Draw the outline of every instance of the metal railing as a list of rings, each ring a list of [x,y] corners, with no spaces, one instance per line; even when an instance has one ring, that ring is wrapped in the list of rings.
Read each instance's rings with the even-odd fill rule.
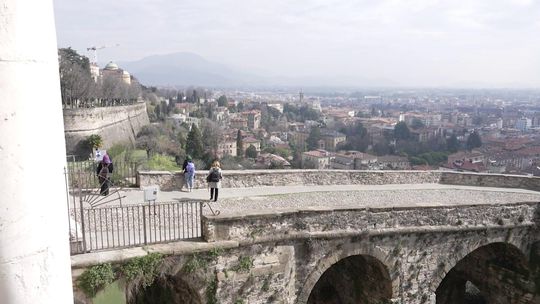
[[[79,161],[77,162],[71,161],[67,163],[68,173],[70,177],[70,189],[75,189],[79,188],[86,189],[99,187],[100,184],[98,179],[96,170],[98,164],[94,161]],[[123,187],[130,187],[136,185],[136,177],[138,168],[140,164],[136,162],[130,162],[114,161],[114,169],[111,175],[110,179],[115,185]]]
[[[71,215],[75,218],[75,233],[76,237],[72,239],[71,254],[76,254],[100,250],[131,247],[189,239],[201,238],[202,234],[202,215],[203,201],[180,201],[178,202],[168,202],[119,206],[111,206],[96,208],[90,208],[82,207]]]

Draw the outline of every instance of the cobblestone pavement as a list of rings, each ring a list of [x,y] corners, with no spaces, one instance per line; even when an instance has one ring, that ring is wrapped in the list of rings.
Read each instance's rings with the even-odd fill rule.
[[[459,186],[436,184],[402,184],[400,185],[352,185],[318,186],[265,187],[251,188],[226,188],[220,189],[219,200],[211,203],[214,209],[219,209],[222,215],[228,215],[241,213],[264,212],[271,209],[275,211],[290,209],[307,209],[311,207],[350,208],[361,207],[436,206],[469,204],[492,204],[518,202],[540,202],[540,192],[520,189]],[[158,201],[195,200],[209,200],[209,189],[197,189],[192,192],[171,191],[171,192],[158,192]],[[123,204],[139,203],[143,202],[143,191],[138,189],[122,191]],[[205,207],[205,214],[210,211]]]

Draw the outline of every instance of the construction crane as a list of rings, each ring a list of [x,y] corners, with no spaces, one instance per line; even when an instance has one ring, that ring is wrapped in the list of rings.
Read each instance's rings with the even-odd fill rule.
[[[98,64],[98,59],[97,52],[98,50],[106,48],[119,46],[119,44],[115,44],[115,45],[97,46],[92,46],[87,48],[87,51],[93,51],[93,59],[92,63]]]

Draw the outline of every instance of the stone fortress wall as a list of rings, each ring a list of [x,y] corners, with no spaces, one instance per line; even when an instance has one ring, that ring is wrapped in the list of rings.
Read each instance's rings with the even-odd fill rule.
[[[63,112],[66,148],[68,154],[79,154],[81,142],[91,135],[96,134],[100,135],[103,139],[104,148],[109,148],[115,143],[134,143],[136,134],[140,131],[143,126],[150,124],[145,103],[136,103],[138,104],[124,106],[110,107],[64,109]]]

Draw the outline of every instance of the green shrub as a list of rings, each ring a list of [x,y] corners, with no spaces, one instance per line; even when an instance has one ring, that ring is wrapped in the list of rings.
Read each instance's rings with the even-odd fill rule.
[[[173,157],[168,156],[159,154],[154,154],[150,159],[146,165],[147,168],[151,170],[155,170],[176,171],[181,170],[181,169],[176,163]]]
[[[206,268],[208,264],[208,261],[204,258],[196,254],[193,254],[189,260],[184,264],[183,269],[186,273],[191,273],[197,270],[197,269]]]
[[[159,276],[159,269],[162,263],[163,259],[163,255],[158,253],[150,253],[148,255],[131,259],[129,262],[122,266],[122,272],[128,282],[131,282],[141,286],[144,288],[150,286],[154,282],[155,278]]]
[[[115,278],[114,272],[110,263],[100,265],[96,265],[86,270],[77,280],[78,286],[87,296],[92,297],[102,288],[107,285],[113,282]]]
[[[251,257],[245,256],[244,257],[240,257],[238,260],[238,264],[231,270],[238,272],[249,272],[253,265],[253,261]]]

